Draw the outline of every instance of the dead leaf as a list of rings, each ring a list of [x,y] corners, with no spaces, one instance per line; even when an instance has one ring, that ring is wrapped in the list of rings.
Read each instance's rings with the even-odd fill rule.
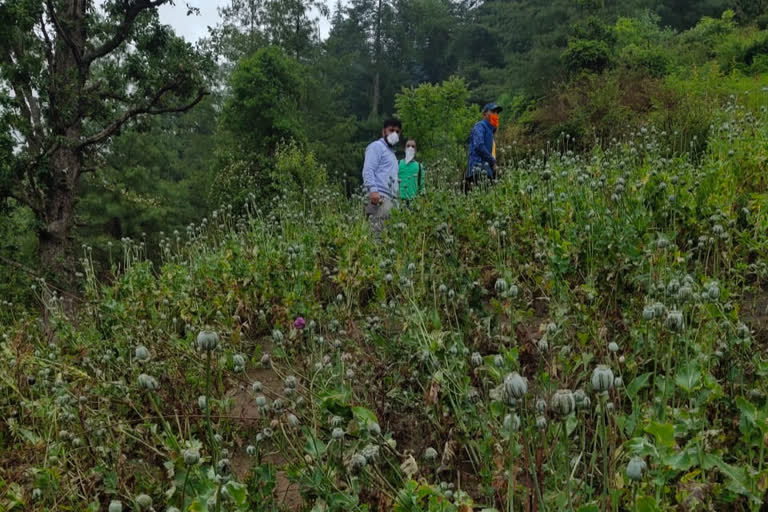
[[[419,471],[418,465],[416,461],[410,453],[401,464],[400,467],[401,471],[410,479]]]
[[[441,385],[439,381],[435,380],[432,380],[428,389],[426,399],[427,404],[436,405],[438,402]]]

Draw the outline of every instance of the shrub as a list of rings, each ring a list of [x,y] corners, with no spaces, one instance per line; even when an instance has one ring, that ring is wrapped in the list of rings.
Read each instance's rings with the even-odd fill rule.
[[[580,39],[570,40],[567,48],[562,55],[562,58],[568,71],[573,73],[585,70],[596,72],[601,72],[607,68],[611,62],[611,53],[607,44],[603,41]]]
[[[450,155],[457,165],[467,156],[458,157],[461,153],[473,124],[480,118],[477,108],[468,104],[469,94],[467,86],[463,79],[454,77],[438,85],[422,84],[415,88],[404,88],[396,97],[395,103],[398,116],[403,123],[403,131],[404,137],[416,139],[419,145],[420,158],[427,161]]]

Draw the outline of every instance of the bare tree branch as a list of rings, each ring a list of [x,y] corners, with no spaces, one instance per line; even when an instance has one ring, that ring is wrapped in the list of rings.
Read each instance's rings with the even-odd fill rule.
[[[39,19],[41,30],[43,37],[45,45],[45,52],[46,58],[49,68],[49,74],[53,75],[52,71],[54,66],[53,45],[46,28],[45,23],[44,17],[42,11],[41,11]]]
[[[41,204],[28,195],[26,191],[22,187],[18,181],[11,185],[10,189],[6,190],[7,195],[15,200],[31,209],[36,213],[40,213],[42,211]]]
[[[57,15],[56,15],[52,0],[46,0],[46,4],[48,8],[49,15],[53,22],[57,32],[64,40],[72,52],[77,63],[78,67],[82,72],[83,69],[83,63],[80,51],[74,43],[69,33],[61,23]]]
[[[94,61],[107,55],[119,46],[128,36],[135,20],[138,15],[143,11],[157,7],[169,2],[171,0],[136,0],[126,11],[124,16],[114,35],[103,44],[91,52],[86,53],[85,62],[88,66]]]
[[[77,149],[81,149],[100,142],[115,134],[124,123],[133,118],[143,114],[157,115],[157,114],[186,112],[200,102],[209,92],[203,89],[199,90],[197,96],[190,102],[184,105],[171,107],[163,107],[155,108],[164,95],[171,91],[176,84],[168,84],[160,90],[150,102],[140,107],[128,110],[112,123],[101,131],[83,140],[77,145]]]

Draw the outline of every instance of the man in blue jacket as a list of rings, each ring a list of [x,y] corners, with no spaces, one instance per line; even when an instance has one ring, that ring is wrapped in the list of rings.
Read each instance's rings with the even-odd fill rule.
[[[365,210],[375,236],[379,238],[385,223],[388,219],[393,205],[393,199],[398,197],[399,188],[398,173],[398,161],[395,155],[395,147],[399,141],[399,137],[401,130],[401,122],[396,119],[389,119],[384,122],[380,138],[367,146],[362,174],[365,191],[367,195]]]
[[[478,181],[484,173],[492,182],[497,176],[497,164],[495,156],[495,150],[494,135],[499,125],[499,114],[503,108],[494,103],[488,103],[482,108],[483,119],[474,125],[470,135],[468,165],[465,177],[465,192],[469,191]]]

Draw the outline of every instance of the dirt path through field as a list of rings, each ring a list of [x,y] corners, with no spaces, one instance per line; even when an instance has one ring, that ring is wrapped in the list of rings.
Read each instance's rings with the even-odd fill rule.
[[[277,467],[274,497],[281,508],[293,511],[303,510],[304,504],[297,485],[289,481],[284,470],[279,469],[286,464],[286,460],[279,454],[268,454],[263,457],[263,462],[267,462]],[[255,395],[249,388],[232,390],[231,394],[233,401],[232,415],[241,418],[240,423],[253,437],[261,424],[259,408],[255,403]],[[283,397],[283,382],[271,368],[265,369],[259,368],[248,371],[248,381],[251,383],[257,380],[261,382],[263,387],[263,393],[271,403],[274,399]],[[246,445],[254,443],[255,439],[241,439],[238,447],[232,457],[233,470],[240,482],[244,481],[247,477],[253,460],[246,454]],[[269,353],[271,349],[271,344],[265,343],[263,347],[265,353]]]

